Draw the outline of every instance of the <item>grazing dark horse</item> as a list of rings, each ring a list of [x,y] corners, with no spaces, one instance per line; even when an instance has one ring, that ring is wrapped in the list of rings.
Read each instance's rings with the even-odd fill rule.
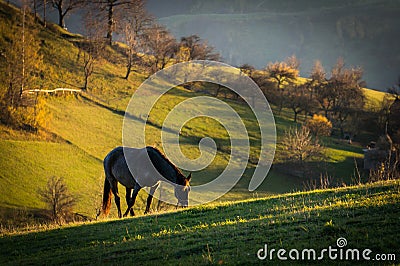
[[[190,189],[189,183],[191,178],[191,174],[186,178],[176,166],[171,162],[157,149],[153,147],[147,147],[139,149],[123,147],[117,147],[110,152],[104,159],[105,180],[104,185],[103,204],[102,208],[105,215],[108,215],[111,205],[112,194],[114,195],[119,217],[121,218],[120,197],[118,193],[118,182],[126,187],[126,200],[128,207],[123,216],[126,217],[128,213],[135,215],[132,208],[135,202],[136,196],[142,187],[150,187],[150,192],[147,199],[145,214],[149,212],[150,206],[154,193],[161,181],[162,177],[175,186],[175,196],[178,200],[178,205],[188,207],[188,196]],[[127,161],[129,161],[129,168]]]

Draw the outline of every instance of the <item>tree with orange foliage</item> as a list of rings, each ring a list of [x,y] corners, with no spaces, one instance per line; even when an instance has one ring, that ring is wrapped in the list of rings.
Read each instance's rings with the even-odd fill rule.
[[[311,134],[315,136],[316,139],[320,136],[329,136],[331,133],[332,128],[332,124],[326,117],[322,115],[314,114],[312,119],[310,119],[306,122],[305,126],[309,129]]]

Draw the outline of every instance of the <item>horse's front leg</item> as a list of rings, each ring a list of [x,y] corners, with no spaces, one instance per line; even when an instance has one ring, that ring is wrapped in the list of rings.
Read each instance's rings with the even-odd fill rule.
[[[132,196],[128,204],[128,207],[126,211],[123,216],[124,217],[126,217],[130,211],[134,204],[139,191],[140,191],[141,187],[136,182]]]
[[[146,210],[145,210],[144,214],[147,214],[149,212],[151,203],[152,201],[153,196],[155,192],[159,185],[159,183],[156,184],[156,185],[150,188],[150,190],[147,200]]]

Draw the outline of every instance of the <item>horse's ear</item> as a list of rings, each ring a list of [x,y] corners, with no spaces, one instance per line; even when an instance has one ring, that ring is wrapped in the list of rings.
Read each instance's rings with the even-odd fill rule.
[[[192,173],[190,173],[187,178],[186,178],[189,183],[192,177]]]

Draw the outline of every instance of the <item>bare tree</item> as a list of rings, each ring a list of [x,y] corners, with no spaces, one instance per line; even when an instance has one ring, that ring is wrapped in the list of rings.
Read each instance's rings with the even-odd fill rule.
[[[65,17],[69,14],[73,12],[75,10],[81,7],[85,4],[85,0],[50,0],[51,5],[53,8],[57,10],[59,22],[58,23],[59,26],[65,28]]]
[[[65,182],[62,177],[51,176],[48,180],[47,184],[45,188],[38,191],[40,196],[43,201],[47,205],[51,212],[51,218],[56,222],[60,224],[71,215],[73,208],[76,203],[76,201],[69,191]]]
[[[179,52],[180,50],[178,61],[181,62],[193,60],[212,60],[216,61],[220,59],[220,55],[214,51],[214,48],[210,46],[197,35],[189,35],[191,36],[182,37],[179,44]]]
[[[47,6],[49,5],[49,1],[51,0],[29,0],[29,3],[32,9],[33,9],[33,13],[36,20],[40,19],[39,18],[39,12],[42,11],[43,25],[45,28],[47,25]]]
[[[320,83],[325,81],[326,79],[326,73],[324,68],[323,67],[322,63],[318,60],[317,59],[314,63],[312,70],[311,69],[310,79],[315,82],[319,82]]]
[[[307,83],[310,93],[310,100],[313,100],[315,91],[319,89],[321,87],[326,83],[326,74],[325,70],[322,65],[322,64],[319,60],[315,60],[314,64],[309,77],[309,81]]]
[[[317,101],[322,110],[325,112],[325,116],[331,119],[341,131],[342,137],[346,127],[351,131],[355,130],[354,123],[350,123],[349,120],[357,121],[356,117],[358,111],[361,110],[364,105],[365,97],[361,87],[365,85],[362,79],[363,72],[361,68],[353,68],[355,67],[346,68],[343,58],[339,58],[331,72],[331,77],[326,81],[318,84],[315,92]]]
[[[362,109],[365,101],[365,97],[362,88],[366,82],[362,81],[363,71],[361,68],[345,68],[344,59],[339,58],[336,64],[332,70],[331,78],[328,81],[328,87],[333,94],[333,102],[332,111],[333,117],[336,121],[341,131],[342,137],[343,135],[346,124],[345,123],[351,115],[356,115],[358,111]]]
[[[246,63],[242,65],[239,68],[243,73],[250,77],[253,77],[253,75],[256,69],[255,68],[255,67],[249,64]]]
[[[177,50],[177,46],[175,38],[171,35],[167,29],[163,26],[155,24],[151,28],[147,28],[144,36],[145,38],[146,52],[149,56],[149,70],[153,73],[166,67],[167,65],[175,55]]]
[[[106,37],[108,45],[112,45],[113,39],[113,34],[118,27],[117,25],[121,22],[121,18],[125,17],[127,11],[134,9],[138,6],[143,5],[143,0],[91,0],[91,11],[97,11],[97,15],[99,19],[102,23],[106,22],[104,28],[106,28]]]
[[[282,143],[286,157],[290,160],[300,164],[312,158],[317,156],[321,156],[322,154],[323,147],[319,144],[317,140],[313,140],[309,128],[303,127],[300,129],[296,128],[292,128],[288,131],[286,133],[282,142]]]
[[[83,66],[84,80],[84,84],[82,88],[82,90],[86,91],[88,89],[89,79],[93,73],[94,69],[95,60],[96,57],[93,52],[93,47],[89,42],[88,48],[80,48],[78,53],[82,54],[78,57],[82,57]]]
[[[291,67],[288,63],[284,62],[276,62],[274,63],[269,63],[266,68],[266,71],[269,77],[273,79],[277,82],[277,88],[280,89],[282,88],[282,84],[286,81],[287,82],[291,82],[295,80],[298,76],[299,74],[299,70]]]
[[[394,142],[398,150],[400,151],[400,118],[399,120],[400,114],[400,98],[396,98],[392,104],[391,104],[389,109],[388,124],[388,128],[387,130],[390,136]]]
[[[82,88],[85,92],[88,88],[89,80],[93,73],[96,62],[100,60],[105,47],[105,43],[102,37],[103,32],[101,27],[99,23],[94,17],[89,15],[85,19],[86,36],[84,40],[78,43],[79,52],[77,57],[78,61],[81,61],[83,70],[84,78],[84,84]]]
[[[397,81],[397,84],[393,86],[392,87],[387,89],[387,92],[395,96],[395,98],[399,98],[400,96],[400,74]]]
[[[311,101],[310,103],[306,84],[305,85],[294,85],[286,89],[286,93],[283,94],[286,99],[285,100],[287,107],[288,107],[293,111],[294,115],[294,122],[297,122],[298,113],[299,114],[303,111],[308,110],[310,109]]]
[[[145,45],[144,41],[145,41],[144,35],[147,28],[150,28],[153,23],[153,17],[146,11],[145,6],[143,1],[138,1],[137,5],[126,10],[126,13],[119,24],[118,31],[122,33],[125,42],[128,47],[126,51],[127,61],[127,69],[125,79],[128,79],[135,61],[141,59],[140,53],[143,55]]]
[[[282,110],[285,99],[285,95],[283,85],[285,83],[293,83],[297,78],[299,74],[299,64],[294,62],[293,56],[292,58],[287,58],[286,62],[281,62],[269,63],[266,68],[267,76],[271,78],[277,82],[276,88],[277,90],[276,96],[279,107],[279,112]]]

